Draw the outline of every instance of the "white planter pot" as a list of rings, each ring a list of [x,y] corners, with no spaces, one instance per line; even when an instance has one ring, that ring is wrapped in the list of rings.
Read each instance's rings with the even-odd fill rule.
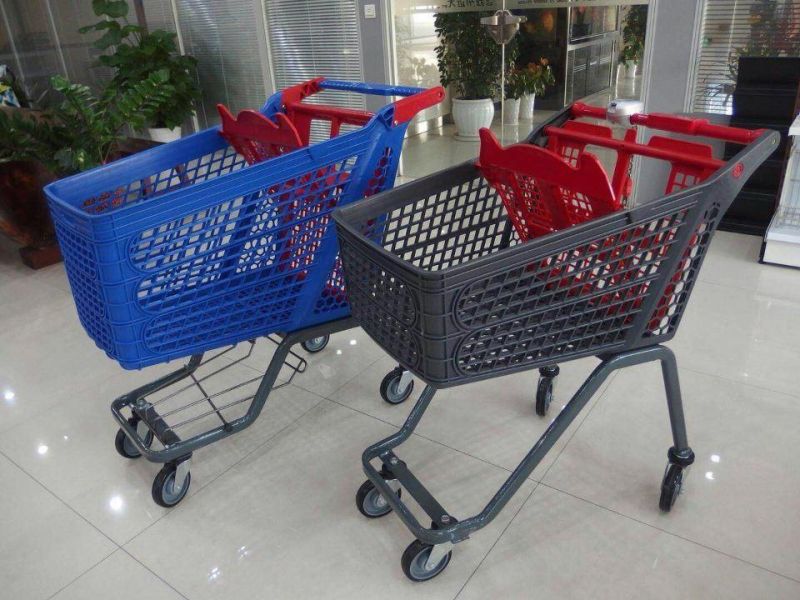
[[[152,141],[166,143],[174,141],[181,138],[181,127],[179,126],[173,129],[165,128],[148,128],[148,132]]]
[[[466,100],[457,98],[453,99],[452,114],[456,125],[457,131],[456,139],[473,141],[478,139],[479,135],[479,130],[484,127],[490,127],[494,114],[494,106],[491,99]]]
[[[625,63],[624,78],[627,79],[632,79],[636,77],[638,70],[638,63]]]
[[[523,121],[532,121],[534,116],[534,112],[535,94],[529,94],[522,96],[520,104],[520,113],[519,118]]]
[[[515,125],[518,123],[520,116],[520,98],[507,98],[505,102],[503,119],[503,123],[507,125]]]

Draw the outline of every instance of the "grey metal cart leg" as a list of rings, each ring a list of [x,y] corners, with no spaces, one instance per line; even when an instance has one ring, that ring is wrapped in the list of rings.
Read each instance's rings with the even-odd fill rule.
[[[688,446],[675,358],[671,350],[663,346],[655,346],[599,358],[603,361],[595,369],[480,513],[462,520],[449,513],[413,474],[406,464],[393,451],[409,438],[419,423],[435,394],[434,387],[427,386],[401,428],[392,435],[366,449],[362,456],[362,465],[369,480],[361,487],[370,486],[382,497],[381,503],[388,508],[370,516],[381,516],[394,510],[416,538],[403,555],[401,563],[405,574],[414,581],[424,581],[441,573],[450,561],[452,546],[469,538],[471,534],[489,524],[503,508],[611,373],[616,369],[657,360],[661,361],[674,441],[674,445],[669,452],[670,465],[667,472],[674,468],[681,471],[693,461],[694,455]],[[424,527],[403,501],[400,488],[411,495],[431,520],[431,527]],[[358,493],[359,510],[363,511],[364,494]],[[379,470],[371,463],[378,459],[382,465]],[[675,480],[667,481],[667,473],[661,487]]]
[[[152,493],[154,501],[161,506],[170,507],[180,502],[186,495],[191,480],[190,463],[194,451],[238,432],[250,426],[258,418],[272,390],[287,384],[275,385],[282,368],[287,365],[293,370],[292,376],[305,370],[307,362],[291,349],[296,344],[301,344],[309,352],[320,352],[327,343],[330,334],[355,327],[355,321],[349,317],[287,334],[280,340],[269,338],[276,344],[276,348],[265,373],[212,395],[206,391],[204,381],[218,374],[251,355],[249,351],[244,357],[232,362],[222,361],[222,365],[205,377],[198,378],[195,374],[200,366],[224,355],[232,349],[223,350],[204,362],[202,355],[193,356],[185,366],[173,372],[116,399],[111,406],[112,413],[120,427],[115,442],[118,452],[127,458],[145,457],[150,461],[165,464],[153,482]],[[165,411],[163,402],[194,386],[200,391],[200,399]],[[204,418],[216,418],[218,425],[185,439],[179,435],[178,429]],[[256,381],[259,385],[255,392],[228,402],[220,401],[225,395]],[[188,384],[157,400],[150,400],[153,394],[166,389],[184,380],[192,380]],[[223,412],[235,406],[249,403],[246,413],[234,419],[228,419]],[[198,415],[177,418],[186,410],[198,407],[205,402],[211,409]],[[161,448],[152,448],[153,440],[160,442]],[[296,360],[296,364],[287,362],[290,355]],[[255,341],[251,340],[250,352]]]

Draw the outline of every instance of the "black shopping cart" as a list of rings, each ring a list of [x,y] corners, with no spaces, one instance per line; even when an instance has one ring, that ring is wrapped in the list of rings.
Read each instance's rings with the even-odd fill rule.
[[[669,511],[681,488],[684,471],[695,460],[687,439],[675,356],[663,343],[674,337],[712,236],[723,214],[750,175],[776,149],[779,135],[770,131],[749,131],[714,125],[705,120],[642,114],[631,116],[629,124],[742,144],[747,146],[726,164],[712,157],[710,146],[654,135],[647,144],[579,131],[565,124],[578,117],[603,117],[605,110],[565,109],[532,133],[527,143],[534,159],[546,151],[565,165],[526,173],[526,161],[495,162],[491,175],[471,161],[334,212],[352,314],[370,336],[404,367],[428,383],[400,431],[366,449],[361,460],[368,479],[357,492],[358,509],[367,517],[380,517],[394,510],[417,539],[403,552],[402,567],[409,579],[423,582],[441,573],[450,561],[452,546],[488,524],[497,515],[613,370],[650,361],[661,361],[673,438],[661,487],[660,509]],[[479,515],[458,519],[442,506],[394,452],[416,428],[437,390],[590,356],[601,361]],[[578,140],[580,148],[605,147],[627,160],[632,156],[665,161],[672,165],[663,198],[642,205],[579,219],[575,224],[523,240],[504,203],[520,199],[530,206],[547,195],[584,210],[600,191],[576,184],[586,178],[601,182],[603,195],[624,188],[622,177],[613,184],[599,180],[591,157],[574,161],[547,143],[553,138]],[[423,526],[399,495],[402,487],[432,520],[429,527]]]

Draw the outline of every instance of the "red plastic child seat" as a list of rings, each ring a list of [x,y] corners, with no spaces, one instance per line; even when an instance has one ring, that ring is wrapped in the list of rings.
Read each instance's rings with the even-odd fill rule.
[[[242,110],[235,119],[231,112],[223,104],[218,104],[217,108],[221,118],[221,128],[220,133],[245,159],[251,165],[299,148],[305,145],[291,120],[285,114],[277,113],[274,121],[254,110]]]
[[[532,144],[518,144],[503,148],[490,130],[485,128],[480,130],[481,148],[477,166],[502,199],[520,239],[524,241],[614,212],[621,207],[615,196],[609,180],[598,159],[590,153],[581,151],[569,162],[554,152]]]

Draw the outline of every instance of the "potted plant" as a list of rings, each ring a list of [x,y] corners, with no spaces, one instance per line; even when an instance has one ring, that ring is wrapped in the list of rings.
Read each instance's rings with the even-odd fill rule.
[[[624,71],[624,78],[634,78],[636,74],[644,52],[645,34],[647,15],[647,5],[634,5],[629,7],[623,22],[622,41],[622,46],[619,57],[621,67]]]
[[[457,129],[457,139],[478,140],[478,129],[490,126],[494,115],[493,99],[499,90],[498,82],[501,62],[501,48],[492,39],[480,23],[480,18],[493,13],[462,12],[458,13],[436,13],[435,26],[438,42],[436,53],[441,82],[444,87],[452,86],[454,94],[452,113]],[[511,54],[508,45],[507,54]]]
[[[555,78],[546,58],[542,58],[539,63],[531,63],[519,71],[519,76],[522,81],[522,85],[524,92],[521,99],[520,108],[520,119],[528,121],[533,121],[534,105],[536,94],[543,95],[547,86],[555,84]]]
[[[158,71],[119,94],[94,96],[87,86],[72,83],[60,76],[51,78],[52,88],[63,98],[57,105],[44,110],[0,107],[0,231],[24,247],[19,250],[24,263],[33,268],[39,268],[60,260],[54,231],[42,190],[45,185],[54,179],[88,169],[141,149],[129,143],[124,133],[128,127],[136,129],[152,119],[158,106],[172,94],[166,72]]]
[[[525,95],[526,91],[524,70],[514,68],[510,70],[506,78],[504,98],[505,98],[505,105],[503,119],[503,124],[514,125],[519,121],[520,115],[520,106],[521,98]]]
[[[144,80],[154,72],[165,72],[172,93],[156,106],[147,123],[151,139],[161,142],[167,142],[181,137],[181,126],[194,112],[194,106],[200,95],[196,69],[197,61],[192,57],[179,54],[175,34],[161,30],[147,32],[141,27],[127,23],[129,8],[126,0],[93,0],[93,12],[104,20],[80,29],[81,33],[102,32],[102,36],[93,43],[95,47],[103,51],[113,49],[110,53],[100,56],[98,64],[113,69],[114,75],[105,92],[113,96],[123,93],[133,85]]]

